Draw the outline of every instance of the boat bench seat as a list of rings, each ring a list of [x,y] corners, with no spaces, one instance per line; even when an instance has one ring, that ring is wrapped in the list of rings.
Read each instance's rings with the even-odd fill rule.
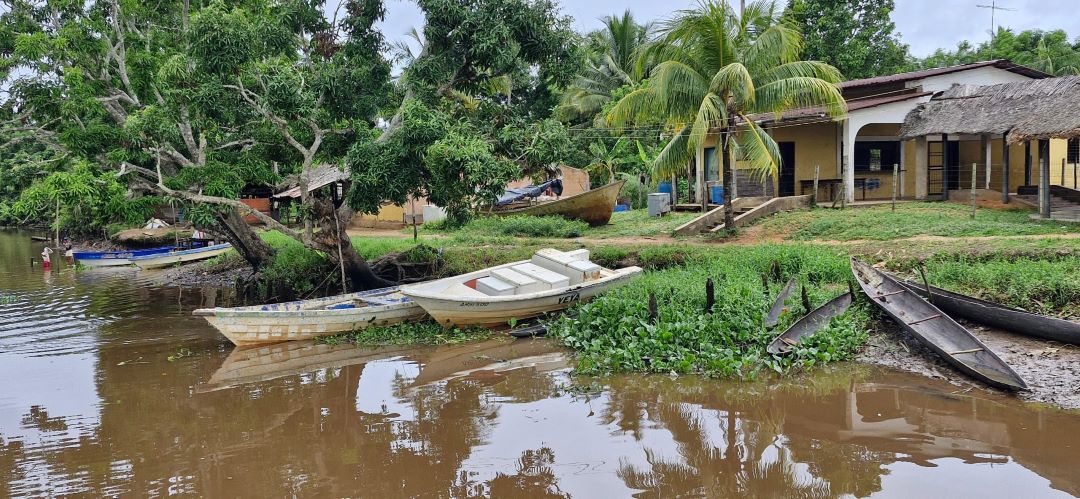
[[[515,288],[515,294],[526,294],[541,291],[546,289],[543,283],[526,275],[509,268],[503,268],[492,270],[492,276],[508,283],[512,284]]]
[[[511,269],[517,272],[525,275],[541,283],[548,289],[567,287],[570,283],[570,279],[565,275],[540,266],[533,263],[526,263],[513,266]]]
[[[532,263],[545,269],[568,277],[570,284],[577,284],[600,277],[601,267],[589,261],[589,252],[586,248],[567,252],[551,249],[541,249],[535,253],[531,260]]]

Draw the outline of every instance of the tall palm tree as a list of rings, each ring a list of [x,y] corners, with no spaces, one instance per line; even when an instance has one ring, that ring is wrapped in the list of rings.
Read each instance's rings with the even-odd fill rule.
[[[762,175],[776,174],[780,166],[778,145],[755,120],[755,114],[770,113],[778,116],[785,110],[817,106],[826,114],[837,118],[846,112],[845,103],[835,83],[841,80],[838,70],[823,62],[798,60],[802,47],[801,34],[781,19],[775,1],[758,1],[747,5],[741,15],[724,1],[709,0],[695,10],[683,11],[662,25],[659,40],[645,51],[643,56],[660,62],[652,71],[647,85],[628,94],[619,101],[608,115],[608,122],[617,129],[637,123],[662,123],[670,139],[653,164],[656,176],[666,177],[683,168],[712,132],[720,134],[724,186],[731,186],[731,162],[734,153]],[[724,193],[726,227],[734,227],[730,187]]]
[[[603,19],[604,28],[589,34],[584,41],[588,51],[586,64],[582,72],[564,93],[556,113],[565,121],[577,121],[591,119],[601,111],[604,105],[611,101],[616,90],[624,86],[638,83],[647,72],[648,66],[638,64],[640,52],[647,42],[650,26],[638,24],[628,9],[620,17],[608,16]]]

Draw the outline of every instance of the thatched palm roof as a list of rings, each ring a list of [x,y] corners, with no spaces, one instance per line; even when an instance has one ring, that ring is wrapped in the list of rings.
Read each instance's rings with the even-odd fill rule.
[[[1064,139],[1080,137],[1080,75],[984,86],[956,85],[911,111],[906,118],[900,132],[901,138],[906,139],[935,134],[1008,134],[1007,141],[1013,143],[1044,139]]]

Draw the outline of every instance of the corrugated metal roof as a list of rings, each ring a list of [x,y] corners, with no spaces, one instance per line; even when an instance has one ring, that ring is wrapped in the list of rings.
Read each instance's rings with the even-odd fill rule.
[[[311,173],[309,177],[308,188],[308,192],[310,192],[334,182],[349,180],[349,174],[337,165],[324,163],[317,166]],[[299,185],[296,186],[274,195],[275,198],[285,198],[283,197],[297,198],[301,197],[301,190]]]
[[[911,81],[941,75],[985,67],[994,67],[1037,79],[1050,77],[1051,75],[1035,69],[1015,64],[1006,59],[998,59],[967,64],[921,70],[876,77],[846,81],[837,85],[842,89],[852,89],[869,86]]]

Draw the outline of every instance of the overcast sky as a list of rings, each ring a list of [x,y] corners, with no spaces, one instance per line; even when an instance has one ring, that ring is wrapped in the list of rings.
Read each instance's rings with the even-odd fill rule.
[[[963,39],[980,42],[989,38],[990,22],[990,9],[975,7],[979,4],[989,5],[993,0],[895,0],[896,8],[893,17],[903,42],[909,44],[914,55],[922,58],[940,47],[953,49]],[[998,11],[995,20],[996,25],[1012,28],[1017,32],[1027,29],[1064,29],[1074,38],[1080,34],[1080,17],[1077,12],[1080,2],[1076,0],[997,0],[997,6],[1015,9],[1014,11]],[[588,31],[599,27],[601,17],[630,9],[639,21],[664,19],[677,10],[691,8],[698,4],[696,0],[556,0],[562,4],[564,13],[573,17],[578,31]],[[391,40],[399,39],[411,26],[422,27],[422,14],[411,0],[386,0],[388,14],[383,26],[386,37]]]

